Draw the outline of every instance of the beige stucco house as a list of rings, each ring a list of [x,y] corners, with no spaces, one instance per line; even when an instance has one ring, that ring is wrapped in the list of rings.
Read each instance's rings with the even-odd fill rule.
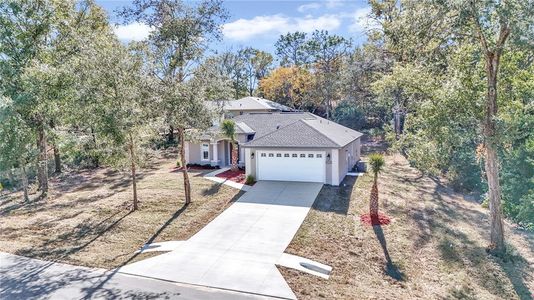
[[[353,167],[360,158],[360,143],[361,133],[310,113],[297,111],[290,108],[265,99],[254,97],[247,97],[237,100],[226,101],[223,108],[226,117],[234,120],[236,124],[239,155],[238,160],[240,166],[245,167],[245,174],[254,176],[258,180],[270,180],[320,182],[332,185],[339,185],[345,176]],[[186,158],[188,163],[203,164],[224,167],[230,165],[231,145],[227,139],[218,133],[218,125],[215,121],[214,126],[208,130],[211,134],[204,135],[199,141],[186,143]]]

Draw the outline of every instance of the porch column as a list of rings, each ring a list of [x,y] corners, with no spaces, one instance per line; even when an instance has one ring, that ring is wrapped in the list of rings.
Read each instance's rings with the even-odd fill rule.
[[[239,156],[238,154],[239,159],[238,164],[239,166],[243,166],[245,162],[245,149],[239,146],[238,148]]]
[[[218,142],[212,142],[211,144],[213,149],[212,154],[211,166],[215,166],[219,165],[218,156]]]
[[[339,184],[339,149],[332,149],[331,154],[331,159],[332,181],[332,185],[334,186],[338,186]]]
[[[252,173],[252,166],[251,149],[249,148],[245,148],[245,172],[246,176],[250,175],[254,175]]]

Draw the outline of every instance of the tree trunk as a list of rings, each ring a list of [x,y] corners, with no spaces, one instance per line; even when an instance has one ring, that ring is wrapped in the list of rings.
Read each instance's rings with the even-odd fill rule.
[[[59,149],[55,143],[53,146],[54,159],[55,167],[55,173],[60,173],[62,172],[61,163],[61,159]]]
[[[8,171],[9,182],[12,188],[12,189],[16,189],[18,186],[17,181],[13,173],[13,169],[10,168]]]
[[[178,131],[180,142],[180,156],[183,176],[184,184],[185,204],[187,204],[191,203],[191,190],[188,172],[187,167],[187,163],[185,155],[185,137],[184,128],[180,127],[178,127]]]
[[[169,132],[167,136],[167,143],[170,144],[174,143],[175,142],[174,129],[174,128],[171,124],[169,127]]]
[[[132,210],[134,211],[138,209],[138,199],[137,195],[136,178],[136,163],[134,150],[133,139],[130,133],[129,138],[130,138],[129,149],[130,154],[131,166],[132,185],[133,191],[133,205]]]
[[[499,63],[499,55],[491,53],[486,57],[486,68],[488,80],[486,100],[486,112],[484,128],[485,148],[485,169],[488,185],[488,193],[490,212],[491,225],[490,242],[490,249],[498,255],[505,254],[505,248],[503,227],[502,220],[501,191],[499,176],[499,161],[497,152],[496,129],[495,118],[497,114],[497,78]]]
[[[377,177],[375,174],[374,182],[371,190],[370,201],[370,213],[371,219],[377,219],[378,217],[379,204],[378,203],[378,197]]]
[[[99,156],[92,156],[91,158],[93,166],[97,168],[100,167],[100,163]],[[97,147],[96,135],[94,130],[93,127],[90,128],[91,132],[92,139],[94,146],[95,150]]]
[[[38,133],[37,140],[37,145],[39,150],[38,161],[38,173],[39,189],[42,193],[41,197],[46,199],[48,192],[48,175],[47,152],[47,147],[46,134],[44,124],[41,123],[37,128]]]
[[[27,176],[25,164],[21,163],[22,181],[23,185],[24,201],[27,202],[29,201],[28,190],[28,178]]]
[[[231,163],[231,170],[233,171],[237,171],[238,169],[238,146],[236,142],[232,141]]]

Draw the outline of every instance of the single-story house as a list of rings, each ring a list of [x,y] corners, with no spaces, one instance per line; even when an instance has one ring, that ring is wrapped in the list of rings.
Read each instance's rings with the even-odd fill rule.
[[[345,176],[354,166],[360,158],[360,143],[361,133],[310,113],[297,111],[290,108],[268,100],[254,97],[247,97],[242,99],[226,101],[224,107],[225,115],[235,121],[239,153],[238,157],[239,165],[245,168],[246,175],[252,175],[257,180],[320,182],[332,185],[339,185]],[[211,134],[203,135],[199,141],[185,143],[186,159],[188,163],[205,164],[222,167],[229,166],[231,162],[231,144],[227,138],[218,133],[218,123],[208,130]]]

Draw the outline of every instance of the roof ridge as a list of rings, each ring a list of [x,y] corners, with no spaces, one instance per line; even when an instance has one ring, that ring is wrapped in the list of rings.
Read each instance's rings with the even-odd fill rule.
[[[343,147],[343,145],[341,145],[333,140],[332,139],[321,132],[306,122],[305,121],[307,120],[302,119],[298,120],[300,121],[310,128],[318,133],[322,136],[326,138],[330,141],[336,145]]]

